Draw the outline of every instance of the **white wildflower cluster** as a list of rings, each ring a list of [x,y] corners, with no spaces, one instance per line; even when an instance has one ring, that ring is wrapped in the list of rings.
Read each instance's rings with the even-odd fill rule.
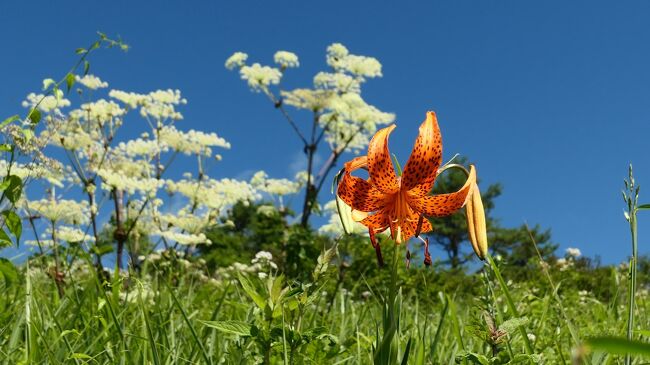
[[[559,258],[556,263],[557,267],[562,271],[564,271],[574,266],[576,261],[581,255],[581,251],[577,248],[566,248],[566,254],[564,258]]]
[[[294,194],[300,190],[301,186],[299,182],[295,182],[287,179],[275,179],[269,178],[267,174],[263,171],[258,171],[251,179],[251,185],[257,190],[268,193],[268,194],[280,196]]]
[[[358,77],[382,77],[381,64],[376,58],[350,54],[346,47],[339,43],[334,43],[327,48],[327,62],[332,68],[338,72],[348,72]]]
[[[274,56],[274,62],[279,65],[280,65],[282,69],[290,68],[299,66],[299,61],[297,55],[291,52],[285,51],[277,51]]]
[[[47,165],[40,163],[28,162],[30,163],[12,163],[10,172],[11,174],[19,177],[24,181],[31,179],[43,179],[55,186],[62,187],[65,179],[61,164],[51,165]],[[0,163],[0,178],[4,178],[9,167],[7,161],[1,158]]]
[[[181,97],[180,90],[166,89],[168,90],[157,90],[147,94],[140,94],[118,90],[110,90],[109,96],[125,104],[131,109],[140,108],[140,115],[145,118],[151,118],[157,121],[172,120],[181,120],[183,117],[181,113],[176,110],[176,106],[186,104],[187,100]]]
[[[267,90],[270,85],[275,85],[279,84],[282,76],[282,74],[280,70],[276,68],[267,66],[263,66],[258,63],[255,63],[250,66],[245,65],[240,68],[240,75],[242,79],[247,81],[250,88],[254,91],[258,92]]]
[[[225,67],[230,70],[243,67],[246,63],[248,56],[246,53],[240,52],[236,52],[228,58],[225,63]]]
[[[26,202],[25,207],[33,215],[41,216],[48,221],[76,225],[88,223],[88,214],[89,212],[88,203],[85,201],[78,202],[74,200],[56,199],[42,199],[37,201],[32,201]]]
[[[196,212],[192,213],[185,209],[181,209],[177,214],[164,214],[160,216],[160,220],[163,226],[173,227],[192,234],[199,234],[205,230],[212,222],[213,218],[208,214],[201,214]]]
[[[566,250],[566,254],[571,257],[575,258],[579,258],[581,256],[581,252],[580,249],[576,248],[567,248]]]
[[[240,201],[251,201],[258,200],[260,196],[256,189],[248,183],[241,181],[226,178],[221,180],[211,179],[207,179],[200,181],[185,179],[177,181],[167,181],[167,190],[171,193],[178,193],[189,199],[192,204],[196,204],[203,207],[220,211],[224,208]]]
[[[79,228],[67,226],[57,226],[54,230],[54,234],[52,234],[53,230],[50,228],[46,229],[45,233],[42,238],[51,237],[55,237],[59,241],[71,243],[88,242],[94,242],[94,237],[79,229]]]
[[[84,103],[64,114],[60,109],[72,105],[58,89],[48,96],[32,93],[23,104],[28,108],[36,107],[47,114],[30,142],[45,152],[58,147],[66,151],[57,155],[67,159],[68,164],[39,161],[26,163],[17,162],[11,166],[11,173],[24,179],[39,179],[51,185],[66,188],[64,192],[76,198],[68,199],[56,195],[52,186],[50,199],[32,200],[25,198],[19,203],[25,216],[35,218],[38,242],[32,243],[57,249],[57,245],[83,243],[83,247],[92,247],[97,234],[124,232],[128,234],[130,254],[136,257],[151,249],[151,244],[184,245],[190,253],[194,246],[211,243],[205,232],[210,227],[224,221],[223,213],[234,204],[259,200],[265,194],[279,196],[297,192],[301,187],[291,180],[270,178],[266,174],[258,175],[258,185],[234,179],[214,179],[207,174],[209,164],[221,158],[212,151],[217,148],[230,149],[230,143],[216,133],[195,130],[183,131],[175,126],[182,116],[176,108],[187,103],[179,90],[170,89],[139,93],[117,90],[106,90],[108,83],[93,75],[76,76],[76,83],[94,92],[83,96]],[[279,82],[280,72],[277,68],[265,68],[257,65],[242,72],[258,85],[270,85]],[[184,174],[183,178],[171,178],[167,172],[168,165],[179,159],[189,159],[196,167],[196,172]],[[277,52],[275,59],[282,68],[298,66],[298,57],[288,52]],[[125,134],[120,129],[127,120],[130,124],[133,117],[134,123],[129,128],[141,128],[136,139],[117,139]],[[229,66],[245,68],[246,54],[236,54],[228,62]],[[251,265],[258,270],[276,265],[262,255]],[[6,161],[0,161],[0,177],[8,168]],[[275,207],[267,205],[265,214],[277,214]],[[55,81],[44,80],[45,89],[51,88]],[[1,132],[23,133],[6,128]],[[101,227],[99,219],[107,222]],[[174,208],[166,208],[170,201]],[[227,221],[223,225],[234,224]]]
[[[391,113],[386,113],[379,110],[375,107],[366,103],[360,95],[356,93],[346,93],[331,98],[328,110],[320,115],[319,121],[322,127],[327,129],[326,139],[334,149],[339,150],[345,146],[349,149],[355,151],[363,149],[368,144],[371,137],[380,125],[390,124],[394,121],[395,115]]]
[[[88,74],[81,77],[77,74],[75,77],[76,82],[82,85],[91,90],[94,90],[102,88],[108,88],[108,82],[103,82],[100,78],[93,75]]]
[[[115,189],[125,191],[130,194],[134,194],[137,192],[146,197],[154,197],[159,189],[163,187],[165,183],[163,180],[154,178],[135,178],[111,169],[99,169],[95,171],[101,178],[103,183],[102,186],[105,190],[111,190]]]
[[[26,100],[22,102],[22,106],[26,108],[35,108],[38,104],[38,109],[43,112],[48,113],[55,112],[60,113],[60,108],[69,107],[71,104],[71,102],[63,97],[64,94],[62,90],[56,89],[58,90],[54,90],[52,94],[48,95],[31,93],[27,95]]]
[[[572,267],[573,265],[573,260],[568,259],[564,258],[559,258],[556,262],[556,264],[558,268],[560,271],[564,271]]]
[[[327,72],[318,72],[313,79],[313,88],[299,88],[289,91],[280,90],[280,95],[284,104],[293,106],[299,109],[305,109],[316,113],[321,127],[325,132],[325,139],[333,151],[358,151],[365,148],[370,138],[380,126],[392,123],[395,119],[394,114],[384,112],[369,104],[361,96],[361,86],[367,79],[382,76],[381,65],[377,59],[370,57],[351,54],[346,47],[338,43],[327,47],[327,63],[332,69]],[[263,88],[250,84],[250,77],[245,77],[249,82],[250,88],[269,91],[266,87],[275,82],[266,82]],[[280,51],[276,56],[276,63],[283,65],[277,58],[286,59],[290,57]],[[271,78],[279,84],[280,78],[280,73],[275,73],[278,78]],[[257,73],[262,73],[258,66]],[[246,66],[239,71],[243,72]]]
[[[78,116],[90,121],[96,121],[100,123],[106,123],[110,121],[114,118],[120,118],[127,112],[121,106],[113,101],[108,101],[104,99],[101,99],[94,102],[86,103],[82,104],[80,109],[82,112],[77,114]]]
[[[230,143],[220,137],[215,133],[206,133],[199,131],[191,130],[187,132],[183,132],[170,125],[162,128],[159,132],[159,140],[171,149],[188,155],[192,154],[208,156],[212,155],[212,147],[218,147],[228,149],[230,148]]]
[[[202,233],[196,234],[185,233],[176,231],[168,230],[158,232],[159,235],[173,242],[178,242],[179,244],[186,245],[209,244],[213,243]]]
[[[261,279],[267,278],[272,270],[277,270],[277,266],[273,261],[273,257],[271,253],[266,251],[259,251],[251,261],[250,265],[239,263],[237,262],[228,267],[219,269],[217,273],[219,277],[226,279],[235,279],[238,273],[248,273],[257,275]]]
[[[160,141],[154,140],[145,140],[141,138],[137,138],[139,139],[130,140],[126,142],[120,142],[117,146],[117,150],[123,155],[135,158],[141,156],[151,158],[157,155],[157,154],[167,152],[168,148],[165,144],[160,143]]]

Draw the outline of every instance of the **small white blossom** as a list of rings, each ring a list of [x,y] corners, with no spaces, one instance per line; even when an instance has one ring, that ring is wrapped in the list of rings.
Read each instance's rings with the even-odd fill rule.
[[[74,225],[87,223],[88,219],[88,205],[86,201],[79,202],[72,200],[41,199],[37,201],[26,202],[25,208],[33,213],[32,214],[40,215],[48,221],[65,223]]]
[[[246,53],[240,52],[236,52],[228,58],[225,63],[225,67],[230,70],[244,66],[248,56]]]
[[[53,95],[47,95],[31,93],[27,95],[26,100],[22,102],[22,106],[26,108],[34,108],[37,104],[39,110],[46,113],[53,112],[59,112],[61,108],[70,106],[71,104],[69,100],[63,97],[64,93],[60,90],[54,90]]]
[[[581,256],[581,252],[580,249],[576,248],[567,248],[566,251],[567,255],[574,258],[577,258]]]
[[[88,74],[82,77],[78,75],[74,76],[77,83],[81,84],[87,88],[93,90],[99,89],[100,88],[104,88],[108,87],[108,83],[103,81],[99,78],[93,75]]]
[[[277,51],[274,56],[275,63],[279,65],[283,68],[298,67],[299,63],[298,56],[292,52],[284,51]]]
[[[240,72],[241,77],[243,80],[247,80],[249,87],[254,91],[260,91],[267,88],[269,86],[275,84],[279,84],[282,74],[277,68],[266,66],[262,66],[258,63],[252,64],[254,65],[241,67]]]

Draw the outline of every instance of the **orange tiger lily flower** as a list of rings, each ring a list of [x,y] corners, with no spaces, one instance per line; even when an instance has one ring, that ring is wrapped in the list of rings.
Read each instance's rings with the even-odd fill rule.
[[[369,229],[371,242],[377,251],[377,255],[381,265],[381,254],[375,239],[375,234],[390,228],[391,236],[397,244],[408,241],[412,237],[433,230],[430,222],[422,217],[441,217],[449,215],[463,207],[476,181],[475,167],[471,166],[469,177],[462,188],[453,193],[434,195],[428,195],[434,184],[442,159],[442,139],[435,112],[428,112],[425,120],[421,125],[413,149],[401,176],[396,174],[388,147],[388,137],[396,126],[392,125],[378,131],[369,143],[367,156],[362,156],[345,163],[343,176],[338,186],[337,195],[352,208],[354,218]],[[368,180],[350,174],[360,168],[368,169]]]

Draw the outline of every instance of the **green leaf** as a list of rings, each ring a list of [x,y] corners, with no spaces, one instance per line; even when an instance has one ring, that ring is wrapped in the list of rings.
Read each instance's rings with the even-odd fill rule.
[[[41,118],[41,114],[40,110],[33,108],[32,108],[29,113],[28,116],[32,124],[37,124],[40,122]]]
[[[5,223],[9,229],[9,230],[16,238],[17,245],[18,245],[22,232],[22,225],[21,220],[17,213],[12,210],[6,210],[1,213],[5,218]]]
[[[251,331],[252,325],[246,322],[240,321],[231,320],[227,321],[199,321],[209,327],[216,329],[221,332],[228,334],[232,334],[240,336],[251,336]]]
[[[509,334],[513,334],[513,333],[518,327],[522,327],[528,324],[529,322],[528,318],[524,317],[519,317],[521,318],[512,318],[504,322],[499,326],[499,330],[503,331]]]
[[[32,139],[34,134],[32,130],[30,129],[22,129],[22,132],[25,139],[25,142],[28,143]]]
[[[93,358],[89,355],[82,353],[75,353],[69,358],[72,359],[91,359]]]
[[[11,261],[5,258],[0,258],[0,274],[4,279],[7,287],[18,280],[18,272],[16,268]]]
[[[409,339],[406,346],[406,350],[405,348],[404,353],[402,360],[401,365],[408,365],[408,361],[412,345],[412,338],[409,337]]]
[[[18,115],[14,115],[8,118],[7,118],[0,123],[0,128],[6,126],[6,125],[18,120],[20,120],[20,116]]]
[[[7,177],[6,176],[2,184],[0,184],[0,190],[4,190],[5,195],[11,202],[15,204],[19,199],[21,195],[22,191],[22,179],[15,175],[11,175]],[[9,182],[8,183],[5,188],[5,183]]]
[[[238,278],[241,285],[244,290],[249,296],[256,304],[259,308],[263,310],[267,304],[260,294],[258,294],[253,285],[248,278],[241,274],[238,274]]]
[[[76,80],[75,77],[76,76],[72,73],[68,73],[65,78],[66,80],[67,92],[69,93]]]
[[[10,152],[12,151],[14,147],[10,144],[6,144],[6,143],[4,144],[0,144],[0,151],[5,152]]]
[[[88,51],[84,48],[78,48],[75,50],[76,54],[82,54]]]
[[[628,354],[640,355],[646,357],[650,357],[650,344],[635,340],[629,340],[619,337],[603,336],[605,337],[598,337],[587,339],[586,343],[588,347],[592,349],[606,352],[612,354],[624,355],[630,353]]]
[[[84,60],[84,70],[83,74],[84,76],[88,74],[90,66],[90,62],[86,60]]]
[[[637,210],[650,210],[650,204],[642,204],[637,207]]]

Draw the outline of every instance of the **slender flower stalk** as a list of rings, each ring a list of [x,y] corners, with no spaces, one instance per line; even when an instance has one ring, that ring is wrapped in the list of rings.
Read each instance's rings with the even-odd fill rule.
[[[634,329],[634,319],[636,288],[636,283],[638,260],[638,247],[637,224],[637,212],[641,210],[646,210],[650,209],[650,204],[645,204],[639,205],[638,200],[640,187],[634,181],[632,165],[630,165],[628,172],[628,179],[624,180],[625,188],[623,192],[623,198],[627,206],[627,211],[624,212],[625,217],[629,224],[631,234],[632,246],[632,256],[629,263],[628,316],[627,331],[626,336],[628,340],[632,340]],[[625,364],[628,365],[632,364],[632,357],[628,353],[625,358]]]

